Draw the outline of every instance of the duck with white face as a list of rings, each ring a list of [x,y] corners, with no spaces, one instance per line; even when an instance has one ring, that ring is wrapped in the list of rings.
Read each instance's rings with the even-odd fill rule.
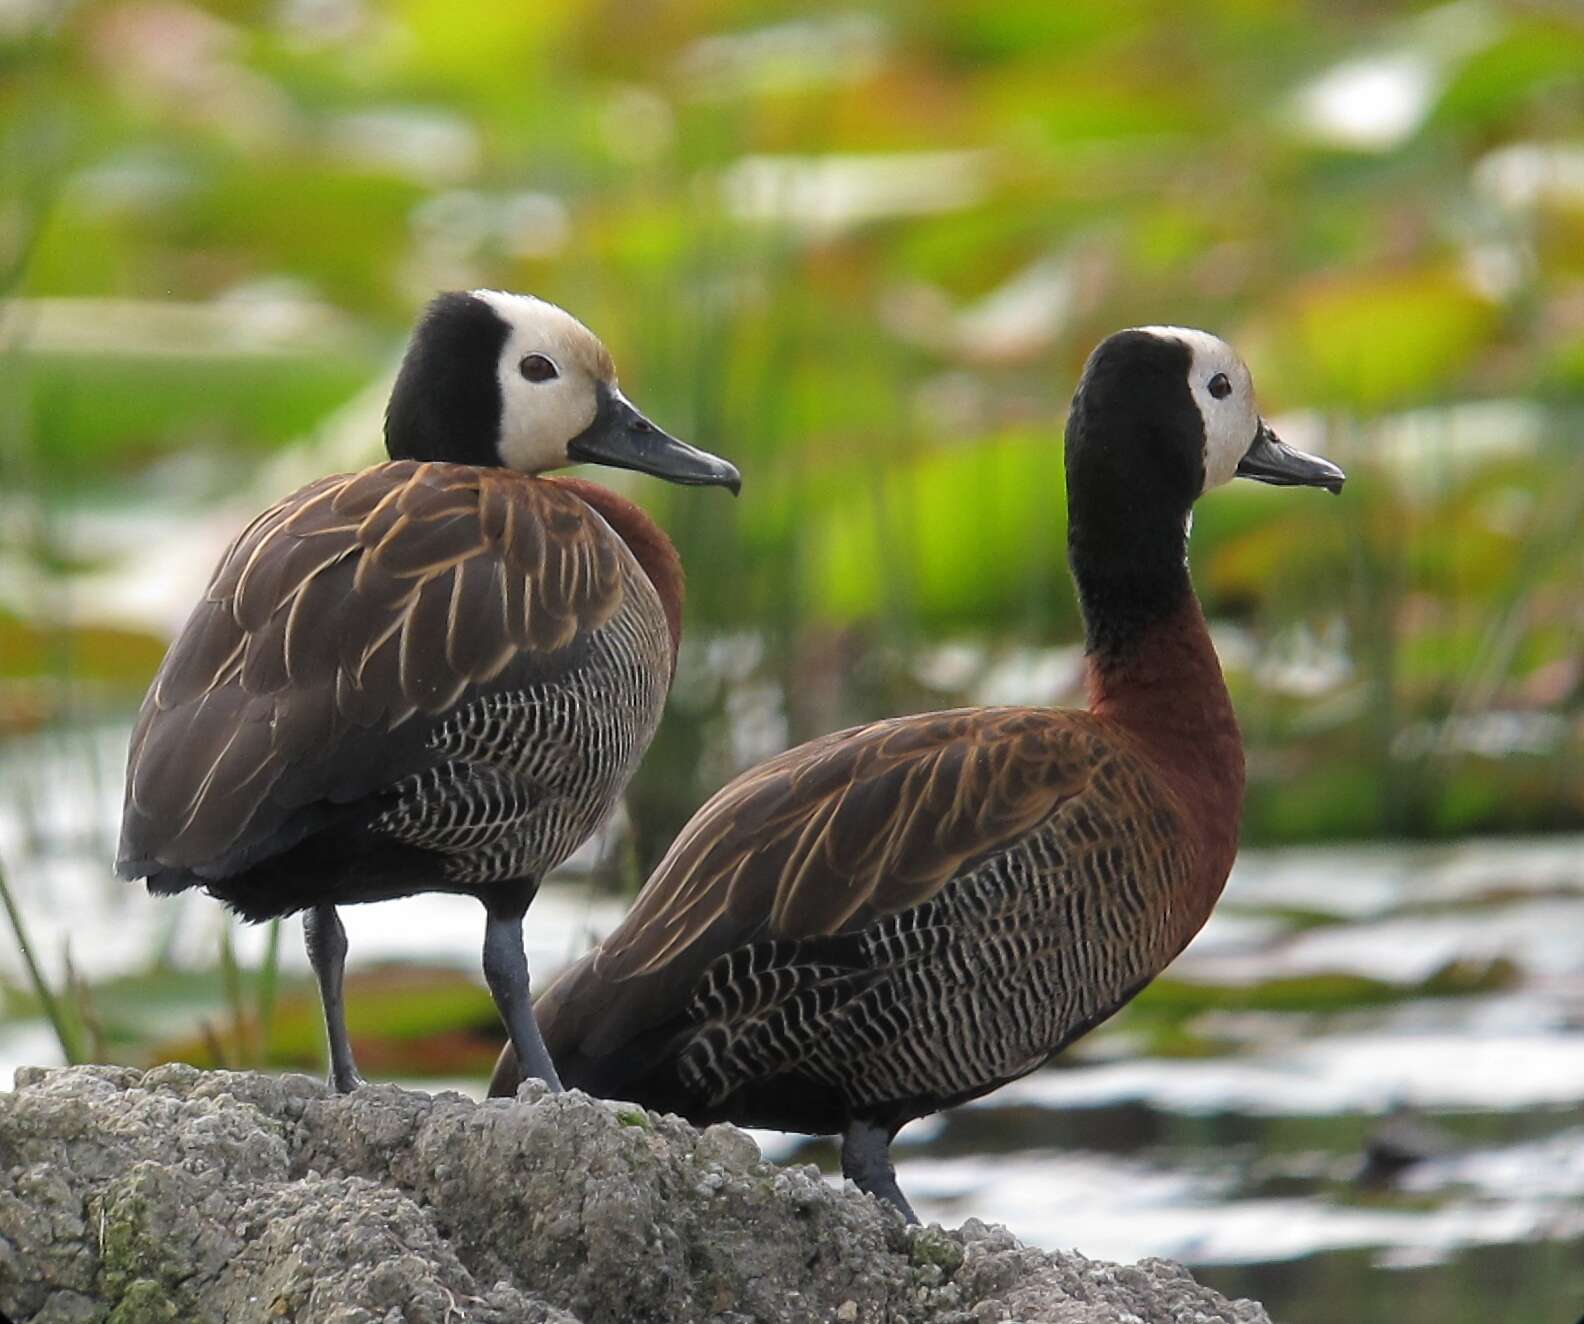
[[[1339,495],[1346,478],[1342,471],[1327,460],[1301,452],[1281,441],[1258,412],[1250,371],[1229,344],[1206,331],[1172,326],[1149,326],[1119,335],[1138,335],[1188,352],[1181,370],[1202,425],[1205,477],[1201,494],[1236,477],[1247,477],[1269,484],[1291,486],[1319,486]],[[1172,356],[1180,361],[1180,351]]]
[[[559,307],[529,295],[490,290],[443,294],[432,302],[411,341],[387,411],[387,449],[393,459],[451,459],[534,474],[580,462],[635,470],[681,484],[725,486],[736,493],[741,481],[735,466],[673,437],[654,425],[621,392],[609,351],[589,329]]]
[[[681,627],[682,571],[671,541],[638,506],[598,483],[543,473],[575,462],[627,468],[681,483],[740,488],[736,467],[661,431],[621,395],[609,353],[589,329],[558,307],[528,296],[484,290],[444,294],[433,300],[410,341],[386,413],[387,463],[313,482],[260,515],[229,548],[151,685],[132,737],[117,871],[161,894],[201,887],[251,921],[300,912],[324,1003],[333,1085],[347,1091],[359,1081],[345,1025],[342,992],[346,939],[337,906],[437,890],[476,896],[486,907],[483,969],[511,1041],[532,1073],[560,1087],[533,1017],[521,922],[542,878],[587,839],[615,804],[654,733],[674,669]]]
[[[1333,464],[1282,445],[1260,418],[1247,369],[1226,343],[1200,330],[1147,326],[1112,334],[1089,356],[1068,417],[1065,454],[1070,563],[1084,613],[1089,696],[1087,711],[1043,706],[972,708],[897,717],[834,733],[790,750],[728,782],[685,826],[621,923],[596,949],[557,976],[537,1004],[548,1045],[568,1085],[693,1120],[842,1135],[842,1172],[912,1221],[889,1155],[889,1142],[907,1121],[985,1094],[1039,1066],[1130,1000],[1177,955],[1206,921],[1233,865],[1244,790],[1244,757],[1234,711],[1186,565],[1189,515],[1199,497],[1236,477],[1338,490],[1344,477]],[[512,1094],[522,1073],[510,1044],[499,1058],[490,1093]]]

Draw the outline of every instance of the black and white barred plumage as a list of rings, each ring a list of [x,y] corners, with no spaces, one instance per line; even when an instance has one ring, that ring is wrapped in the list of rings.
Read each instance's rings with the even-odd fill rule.
[[[754,1079],[794,1070],[824,1081],[856,1114],[910,1097],[961,1097],[985,1091],[1036,1068],[1071,1037],[1074,1027],[1092,1024],[1149,975],[1148,954],[1166,939],[1170,902],[1139,883],[1159,868],[1136,824],[1111,843],[1083,842],[1084,810],[1068,804],[1028,836],[948,883],[935,898],[854,933],[799,941],[769,941],[734,950],[707,968],[689,1011],[697,1032],[679,1052],[678,1072],[693,1090],[716,1105]],[[1104,940],[1107,927],[1141,937],[1159,929],[1153,941],[1123,944]],[[1190,862],[1186,849],[1162,873],[1167,880],[1184,876]]]
[[[395,803],[374,821],[373,831],[444,857],[443,872],[452,882],[477,885],[522,878],[540,878],[563,861],[596,830],[627,783],[656,729],[665,697],[669,638],[655,593],[635,564],[624,570],[623,606],[589,638],[583,664],[566,678],[488,695],[451,714],[428,739],[438,763],[397,783],[391,793]]]

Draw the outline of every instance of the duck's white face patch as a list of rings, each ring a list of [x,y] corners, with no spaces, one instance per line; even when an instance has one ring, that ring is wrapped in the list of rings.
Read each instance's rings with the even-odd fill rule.
[[[492,307],[510,327],[497,367],[503,405],[498,446],[502,462],[509,468],[532,473],[569,464],[566,446],[592,423],[598,406],[597,384],[615,385],[608,352],[588,328],[558,306],[531,296],[493,290],[474,290],[472,295]],[[554,374],[535,381],[524,372],[525,361],[536,355],[548,360]],[[539,376],[546,372],[543,363],[530,364],[531,375]]]
[[[1260,423],[1249,370],[1234,350],[1225,342],[1205,331],[1171,326],[1149,326],[1139,330],[1180,341],[1190,349],[1189,389],[1204,421],[1205,449],[1205,482],[1201,493],[1230,481],[1256,437]]]

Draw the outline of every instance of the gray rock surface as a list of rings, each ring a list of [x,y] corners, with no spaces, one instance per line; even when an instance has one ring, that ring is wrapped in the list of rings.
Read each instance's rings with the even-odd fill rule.
[[[340,1098],[310,1079],[164,1067],[148,1072],[98,1067],[19,1072],[16,1092],[0,1095],[0,1309],[16,1324],[292,1321],[317,1324],[552,1324],[894,1322],[929,1324],[1269,1324],[1259,1305],[1226,1301],[1165,1260],[1119,1266],[1025,1248],[1004,1230],[971,1221],[960,1230],[910,1229],[864,1194],[827,1183],[812,1167],[780,1169],[761,1161],[752,1139],[729,1126],[699,1132],[678,1120],[576,1094],[546,1096],[531,1082],[516,1099],[485,1102],[374,1085]]]

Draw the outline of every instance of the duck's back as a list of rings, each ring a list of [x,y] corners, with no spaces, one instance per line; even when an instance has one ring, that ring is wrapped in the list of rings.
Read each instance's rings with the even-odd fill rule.
[[[838,1129],[853,1115],[914,1115],[979,1094],[1031,1069],[1120,1005],[1172,958],[1198,925],[1175,904],[1200,863],[1181,799],[1128,735],[1090,714],[1039,709],[976,709],[893,720],[819,739],[755,769],[723,789],[686,827],[621,925],[599,948],[556,979],[537,1004],[545,1038],[567,1084],[694,1117],[816,1131]]]
[[[675,621],[629,544],[585,497],[592,486],[472,466],[402,461],[313,482],[260,516],[229,549],[147,695],[132,741],[118,870],[163,891],[205,885],[251,916],[282,913],[325,898],[326,871],[358,874],[342,883],[358,895],[394,895],[438,885],[464,890],[543,874],[592,833],[629,778],[658,721],[674,663]],[[616,518],[636,510],[612,495]]]

